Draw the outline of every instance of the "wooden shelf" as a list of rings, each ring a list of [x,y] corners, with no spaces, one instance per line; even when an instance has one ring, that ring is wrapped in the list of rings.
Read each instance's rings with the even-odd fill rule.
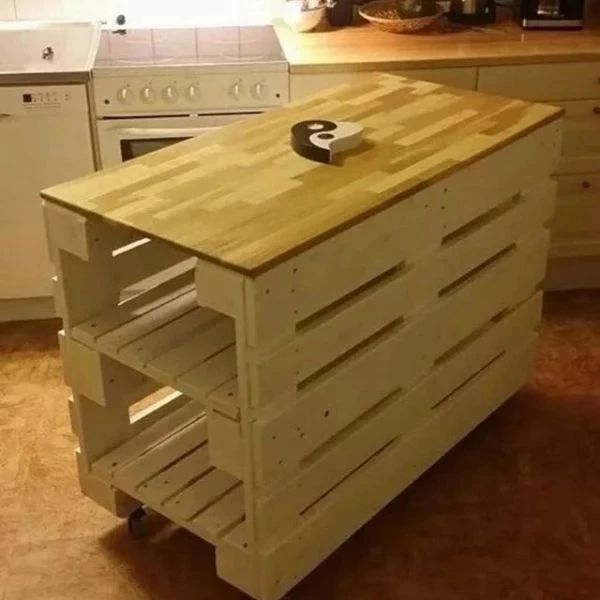
[[[102,480],[171,519],[200,537],[216,545],[221,537],[244,521],[244,488],[240,481],[210,465],[204,408],[200,402],[191,400],[182,406],[94,462],[91,472]]]
[[[73,339],[118,361],[153,379],[178,390],[193,398],[208,402],[230,418],[239,419],[239,409],[236,403],[237,395],[210,393],[237,377],[234,323],[233,319],[198,305],[192,272],[185,272],[160,284],[85,321],[72,329]]]

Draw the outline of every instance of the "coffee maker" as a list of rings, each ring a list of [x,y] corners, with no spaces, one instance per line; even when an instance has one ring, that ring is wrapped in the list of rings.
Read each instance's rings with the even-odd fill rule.
[[[580,29],[583,27],[584,11],[584,4],[585,0],[520,0],[519,12],[518,19],[524,29]]]

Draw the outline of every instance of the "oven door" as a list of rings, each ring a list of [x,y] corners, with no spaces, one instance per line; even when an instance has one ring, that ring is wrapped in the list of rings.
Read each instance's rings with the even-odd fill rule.
[[[167,146],[217,129],[228,124],[258,114],[252,113],[200,116],[170,117],[153,117],[118,119],[107,119],[97,121],[98,140],[100,155],[100,166],[104,168],[117,165],[127,160],[138,157]]]

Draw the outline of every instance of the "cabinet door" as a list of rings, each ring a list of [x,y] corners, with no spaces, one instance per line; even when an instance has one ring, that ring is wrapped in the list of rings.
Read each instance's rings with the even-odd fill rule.
[[[587,62],[585,63],[565,63],[483,67],[479,68],[478,90],[487,93],[529,100],[546,101],[552,101],[600,98],[600,62]]]
[[[553,235],[551,257],[569,258],[579,256],[600,256],[600,174],[563,175],[558,177],[558,194],[555,214],[552,225]]]
[[[600,98],[596,100],[577,101],[557,103],[565,109],[563,133],[562,159],[559,168],[559,174],[600,172]]]
[[[290,92],[292,101],[296,100],[334,86],[355,82],[372,75],[371,71],[362,71],[360,72],[347,72],[310,74],[302,73],[298,74],[290,73]],[[476,68],[440,68],[438,69],[426,69],[394,70],[389,73],[416,79],[424,80],[451,86],[472,90],[476,89],[477,72]]]

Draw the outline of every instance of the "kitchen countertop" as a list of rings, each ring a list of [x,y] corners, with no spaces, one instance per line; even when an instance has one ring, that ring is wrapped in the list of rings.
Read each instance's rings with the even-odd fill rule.
[[[462,30],[448,30],[445,20],[430,32],[411,35],[401,35],[383,32],[366,23],[336,30],[321,26],[320,30],[305,34],[294,33],[282,22],[276,23],[276,30],[289,63],[291,73],[315,73],[412,68],[459,67],[471,66],[586,61],[600,60],[600,6],[589,11],[586,28],[581,31],[523,31],[505,9],[499,9],[499,20],[495,25],[484,27],[482,31]]]
[[[111,169],[44,190],[43,197],[84,213],[89,213],[164,240],[198,256],[253,276],[387,207],[561,116],[563,110],[550,106],[497,97],[379,73],[353,85],[345,85],[208,134],[152,153]],[[300,157],[290,147],[290,127],[297,122],[313,118],[317,105],[320,119],[359,121],[365,128],[365,138],[360,146],[343,156],[343,164],[325,165]]]

